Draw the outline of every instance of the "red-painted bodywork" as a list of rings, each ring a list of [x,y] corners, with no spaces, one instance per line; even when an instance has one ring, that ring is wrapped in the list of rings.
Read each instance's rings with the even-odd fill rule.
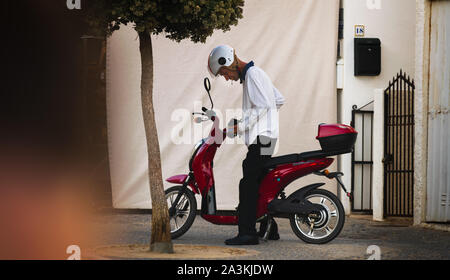
[[[341,124],[321,124],[320,126],[319,124],[318,134],[316,138],[317,139],[325,137],[340,135],[342,134],[357,133],[356,130],[352,127],[347,125]]]
[[[238,223],[238,217],[236,216],[227,216],[209,215],[204,214],[200,215],[206,220],[214,224],[221,225],[237,225]]]
[[[259,197],[257,213],[257,217],[260,217],[267,213],[267,207],[268,203],[278,196],[281,191],[293,181],[301,177],[323,169],[329,166],[334,160],[330,158],[318,158],[299,162],[281,165],[270,171],[263,179],[259,191]],[[209,136],[196,153],[192,162],[193,179],[189,183],[193,189],[197,188],[203,199],[206,199],[206,195],[214,185],[214,179],[212,163],[218,147],[221,145],[226,136],[226,129],[220,130],[218,125],[220,120],[216,117],[212,117],[213,125]],[[214,224],[227,225],[234,225],[238,223],[238,216],[225,216],[202,214],[204,219]],[[175,183],[183,183],[187,175],[176,175],[166,180]]]
[[[259,191],[259,196],[257,212],[257,217],[260,217],[267,213],[267,205],[283,190],[293,181],[301,177],[328,167],[333,162],[333,158],[320,158],[318,159],[312,159],[295,163],[285,164],[279,166],[269,172],[264,178],[261,183]]]
[[[220,130],[219,125],[219,119],[215,116],[213,123],[210,134],[203,145],[199,149],[193,160],[192,164],[192,168],[194,175],[195,180],[200,191],[204,196],[208,191],[213,186],[214,182],[212,163],[218,147],[220,147],[222,143],[226,136],[226,130]]]

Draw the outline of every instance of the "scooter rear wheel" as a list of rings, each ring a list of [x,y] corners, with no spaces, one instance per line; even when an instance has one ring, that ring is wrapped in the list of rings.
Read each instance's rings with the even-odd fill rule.
[[[190,190],[182,186],[175,186],[165,190],[165,195],[169,210],[175,201],[178,194],[182,191],[182,195],[175,207],[175,213],[170,216],[171,236],[172,239],[176,239],[186,233],[192,225],[195,219],[197,207],[197,204],[194,193]]]
[[[334,194],[326,190],[320,189],[314,189],[306,195],[306,199],[313,203],[321,204],[325,210],[318,213],[311,213],[307,216],[302,216],[295,214],[290,217],[290,224],[292,229],[297,236],[298,237],[305,242],[315,244],[323,244],[329,242],[339,235],[342,229],[345,221],[345,213],[341,202]]]

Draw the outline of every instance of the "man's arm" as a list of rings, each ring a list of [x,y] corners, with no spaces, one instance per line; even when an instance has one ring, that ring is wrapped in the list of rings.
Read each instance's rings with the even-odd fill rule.
[[[275,104],[276,102],[277,109],[280,109],[283,104],[284,106],[285,100],[285,99],[282,94],[281,94],[277,88],[273,87],[275,99]]]
[[[249,98],[252,105],[252,109],[243,112],[243,121],[239,123],[239,130],[241,133],[247,130],[252,129],[254,125],[258,122],[258,120],[265,116],[268,112],[273,106],[270,101],[269,93],[265,92],[261,84],[255,79],[250,75],[246,78],[248,79],[247,83]]]

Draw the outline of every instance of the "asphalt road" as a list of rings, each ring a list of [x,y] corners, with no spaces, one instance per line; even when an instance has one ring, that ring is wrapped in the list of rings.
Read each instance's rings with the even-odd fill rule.
[[[239,246],[238,248],[256,250],[260,254],[236,258],[239,259],[264,260],[310,260],[357,259],[362,260],[374,257],[379,251],[379,257],[384,260],[391,259],[414,260],[437,259],[450,259],[450,232],[411,226],[399,221],[389,223],[375,222],[365,217],[353,216],[347,217],[343,230],[338,237],[329,243],[321,245],[308,244],[298,239],[291,229],[288,219],[276,219],[279,226],[280,240],[263,242],[255,246]],[[93,228],[99,238],[94,245],[99,246],[121,244],[148,244],[150,236],[151,215],[145,214],[103,214],[95,216],[93,223]],[[233,237],[237,234],[237,226],[221,226],[210,224],[197,215],[193,225],[187,233],[174,241],[175,244],[196,244],[220,246],[224,246],[224,240]],[[374,245],[379,247],[369,247]]]

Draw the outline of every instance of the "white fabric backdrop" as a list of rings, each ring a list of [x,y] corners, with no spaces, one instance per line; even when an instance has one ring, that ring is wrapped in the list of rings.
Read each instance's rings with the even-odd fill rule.
[[[209,100],[203,88],[203,78],[209,76],[206,67],[207,56],[213,47],[220,44],[227,44],[234,47],[238,56],[245,61],[253,60],[255,64],[267,72],[287,101],[280,111],[280,135],[277,155],[319,149],[319,143],[315,139],[318,123],[334,123],[336,119],[336,92],[335,79],[339,0],[285,0],[281,1],[259,0],[246,0],[244,8],[244,18],[228,32],[217,31],[203,44],[195,44],[188,40],[177,43],[168,39],[163,35],[153,36],[154,74],[154,104],[161,151],[163,178],[188,172],[188,163],[194,143],[207,135],[210,124],[194,124],[189,114],[194,111],[199,111],[202,105],[209,108]],[[107,59],[107,95],[109,156],[114,208],[151,208],[147,168],[147,153],[140,99],[140,65],[139,42],[136,32],[130,26],[125,26],[108,38]],[[241,165],[247,150],[242,141],[228,139],[217,152],[214,164],[218,210],[233,210],[238,202],[238,184],[242,174]],[[222,125],[237,114],[242,105],[242,86],[237,82],[231,83],[220,77],[212,80],[212,94],[215,107],[222,115]],[[295,181],[291,186],[299,186],[324,180],[313,175]],[[328,188],[335,191],[336,185],[329,182]],[[294,191],[295,187],[288,187],[287,193]],[[165,182],[166,189],[171,186]]]

